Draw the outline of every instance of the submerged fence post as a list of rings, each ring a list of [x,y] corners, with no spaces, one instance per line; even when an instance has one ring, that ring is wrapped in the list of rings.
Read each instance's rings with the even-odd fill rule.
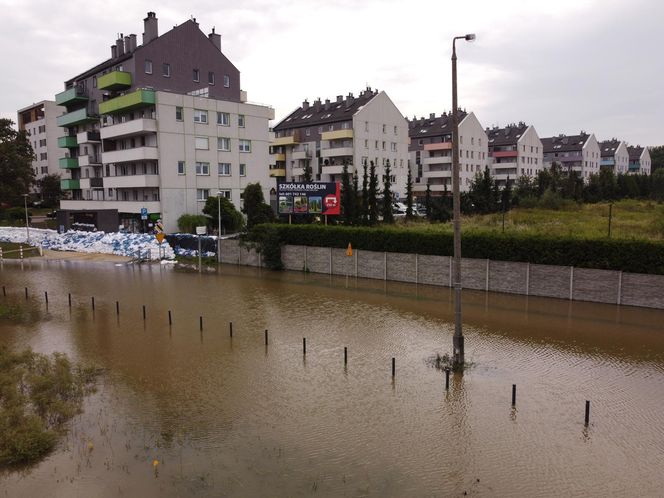
[[[45,298],[45,302],[48,306],[48,293],[46,290],[44,293]]]
[[[590,407],[590,401],[588,400],[586,400],[585,405],[585,426],[587,426],[589,425]]]
[[[347,365],[347,347],[344,347],[344,365]]]
[[[120,313],[119,306],[119,301],[116,301],[116,315],[120,316],[119,315]]]
[[[3,296],[7,297],[6,296],[6,288],[3,284],[2,288],[3,292]]]
[[[199,330],[202,331],[203,329],[203,317],[201,316],[199,316]]]
[[[142,305],[142,311],[143,319],[145,322],[146,318],[146,306],[144,305]]]
[[[25,298],[27,301],[28,297],[28,289],[27,287],[23,288],[25,289]]]
[[[91,297],[91,305],[93,312],[95,309],[95,301],[94,297]]]
[[[172,325],[172,319],[171,310],[168,310],[168,318],[169,326]]]
[[[395,366],[395,359],[393,356],[391,360],[392,366],[392,377],[395,377],[395,371],[396,367]]]
[[[264,335],[265,339],[265,346],[269,345],[268,344],[268,329],[265,329]]]
[[[513,384],[512,387],[512,406],[514,407],[516,404],[516,384]]]
[[[303,354],[306,355],[306,338],[303,338]]]
[[[71,308],[72,303],[71,298],[71,293],[68,293],[68,306]]]
[[[230,336],[232,339],[233,335],[233,322],[229,322],[229,328]]]
[[[449,391],[450,368],[446,368],[445,371],[445,389]]]

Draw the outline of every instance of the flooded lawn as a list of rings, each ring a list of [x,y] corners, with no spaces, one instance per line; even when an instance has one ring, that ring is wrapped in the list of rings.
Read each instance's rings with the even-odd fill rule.
[[[24,323],[0,322],[0,342],[18,350],[29,346],[39,352],[63,351],[76,361],[104,368],[97,393],[89,397],[62,445],[44,461],[24,471],[0,473],[0,496],[60,497],[117,496],[464,496],[659,496],[664,485],[664,311],[464,291],[465,356],[474,365],[462,375],[453,376],[447,393],[443,374],[427,365],[427,357],[451,351],[453,312],[451,289],[293,273],[277,273],[227,266],[218,274],[179,273],[170,268],[69,261],[32,261],[23,265],[6,262],[0,271],[0,284],[7,288],[6,302],[24,307],[38,320]],[[591,401],[590,426],[584,427],[585,399]],[[511,407],[512,383],[517,385],[516,408]],[[343,347],[348,347],[348,366],[343,363]],[[396,362],[396,377],[391,376],[392,357]]]

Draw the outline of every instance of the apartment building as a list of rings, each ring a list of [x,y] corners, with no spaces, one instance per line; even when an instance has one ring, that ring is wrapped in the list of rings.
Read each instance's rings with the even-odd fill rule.
[[[302,181],[307,167],[311,168],[312,181],[328,182],[341,181],[344,162],[348,165],[348,171],[352,175],[356,170],[361,177],[364,162],[374,161],[379,179],[384,177],[386,164],[390,162],[393,191],[397,197],[405,197],[408,166],[408,126],[406,120],[384,91],[372,90],[369,86],[355,97],[351,92],[346,96],[340,95],[333,101],[316,99],[311,105],[307,100],[273,128],[274,138],[271,144],[270,175],[278,181]]]
[[[550,168],[554,162],[559,164],[564,169],[578,172],[585,182],[590,175],[599,173],[600,165],[600,147],[594,135],[582,132],[578,135],[574,135],[568,136],[563,134],[553,137],[542,138],[545,167]]]
[[[506,185],[508,181],[512,184],[521,176],[533,178],[544,168],[543,151],[542,143],[534,127],[523,122],[512,124],[502,128],[498,127],[487,128],[489,163],[492,175],[500,187]]]
[[[39,180],[49,174],[60,174],[59,159],[65,156],[65,151],[59,147],[60,137],[65,133],[56,123],[57,117],[64,112],[64,108],[58,105],[53,101],[45,100],[17,110],[17,119],[18,129],[27,133],[35,155],[32,165],[35,175],[35,179]]]
[[[220,192],[240,208],[242,191],[248,183],[260,182],[267,197],[270,179],[266,167],[268,163],[269,120],[274,118],[273,108],[248,103],[246,93],[240,88],[240,72],[221,52],[221,37],[213,30],[206,36],[193,18],[159,36],[157,15],[150,11],[144,21],[142,44],[138,46],[136,35],[120,36],[112,46],[110,58],[65,82],[65,90],[56,96],[56,102],[66,107],[66,113],[58,117],[58,124],[67,130],[60,145],[68,151],[59,166],[68,173],[62,181],[63,188],[71,191],[72,200],[62,201],[58,224],[68,226],[71,221],[84,219],[105,230],[117,230],[119,226],[134,229],[146,229],[143,213],[147,213],[148,222],[161,218],[167,232],[177,231],[177,218],[184,214],[200,214],[207,198]]]
[[[410,160],[415,172],[413,190],[415,196],[421,198],[425,196],[428,184],[432,195],[441,195],[445,192],[452,193],[452,113],[445,112],[437,117],[434,112],[427,118],[414,118],[409,121],[409,131],[410,143],[409,150]],[[460,191],[468,191],[476,173],[483,171],[488,163],[488,137],[475,114],[459,110],[459,139]]]
[[[625,142],[615,139],[599,142],[600,152],[600,167],[606,167],[612,169],[616,175],[620,173],[626,174],[629,169],[629,153]]]
[[[651,159],[648,147],[643,147],[637,145],[637,146],[627,146],[629,157],[629,164],[628,171],[632,174],[644,174],[648,175],[651,174]]]

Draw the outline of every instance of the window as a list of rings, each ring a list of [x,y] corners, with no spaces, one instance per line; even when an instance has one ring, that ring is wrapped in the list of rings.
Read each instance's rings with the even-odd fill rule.
[[[344,122],[342,125],[342,129],[349,129],[350,127],[350,123],[348,122]]]
[[[169,63],[163,63],[162,68],[162,73],[164,77],[170,77],[171,75],[171,68]]]
[[[471,137],[471,145],[474,145],[474,137]]]
[[[334,125],[332,124],[330,125],[329,126],[329,131],[334,131]]]
[[[112,188],[108,188],[108,195],[109,197],[113,197],[113,190]]]
[[[251,152],[251,140],[241,139],[240,138],[239,145],[239,151],[242,152]]]
[[[215,77],[214,72],[208,72],[208,84],[210,85],[214,85],[215,83]]]
[[[199,82],[200,80],[200,70],[198,69],[193,69],[193,81],[195,82]]]
[[[209,195],[209,189],[197,189],[197,201],[205,201],[208,199]]]
[[[218,137],[218,142],[217,149],[223,151],[230,151],[231,149],[231,143],[230,138],[224,137]]]
[[[394,134],[397,135],[398,127],[396,126],[394,126]]]
[[[230,79],[229,75],[224,75],[224,87],[229,88],[230,86]]]
[[[226,126],[230,126],[230,115],[229,113],[221,112],[217,112],[217,124],[219,125]]]
[[[367,148],[368,148],[368,139],[365,139],[364,142],[364,147]]]
[[[183,121],[183,108],[181,107],[176,107],[176,121]]]
[[[238,117],[238,127],[243,128],[245,127],[245,115],[241,114],[239,114]],[[307,136],[309,135],[309,131],[307,128]]]
[[[194,109],[194,117],[193,119],[195,123],[198,123],[207,124],[208,120],[208,114],[206,110],[204,110]]]
[[[391,150],[392,152],[396,152],[397,150],[397,144],[393,142],[391,144]]]
[[[246,176],[246,164],[240,164],[239,167],[239,175],[242,177]]]
[[[386,150],[386,142],[384,141],[382,141],[382,150]]]
[[[383,133],[386,133],[386,125],[384,124],[383,123],[382,128]]]
[[[365,121],[365,132],[368,132],[369,130],[369,122],[367,121]]]
[[[93,88],[97,88],[97,77],[95,76],[93,76],[92,80],[93,84]]]
[[[153,72],[152,61],[148,59],[145,59],[144,64],[144,72],[147,74],[152,74]]]
[[[219,195],[222,197],[230,200],[231,198],[231,190],[219,190]]]
[[[305,131],[305,135],[308,136],[310,136],[310,130],[308,127]]]
[[[196,175],[200,176],[204,176],[209,175],[209,163],[207,162],[196,162]]]
[[[209,144],[208,137],[195,137],[195,148],[199,150],[208,150],[209,148]]]
[[[377,150],[379,147],[379,141],[377,140],[375,140],[375,149]]]
[[[178,161],[177,166],[177,174],[180,175],[185,175],[185,161]]]
[[[218,175],[221,176],[231,176],[231,164],[229,163],[218,163]]]

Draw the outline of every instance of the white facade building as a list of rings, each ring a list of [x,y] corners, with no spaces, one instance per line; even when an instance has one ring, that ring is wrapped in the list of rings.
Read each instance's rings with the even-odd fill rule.
[[[629,153],[625,142],[615,139],[604,141],[599,143],[601,160],[600,161],[600,167],[610,167],[616,174],[626,174],[629,170]]]
[[[513,184],[519,177],[524,176],[534,178],[544,167],[542,143],[534,127],[522,123],[500,128],[496,127],[486,130],[489,142],[490,167],[492,175],[501,187],[509,180]]]
[[[600,147],[594,135],[582,132],[578,135],[560,135],[541,139],[544,151],[544,159],[545,167],[550,168],[554,162],[558,164],[565,170],[576,171],[586,182],[591,174],[598,174],[600,169]]]

